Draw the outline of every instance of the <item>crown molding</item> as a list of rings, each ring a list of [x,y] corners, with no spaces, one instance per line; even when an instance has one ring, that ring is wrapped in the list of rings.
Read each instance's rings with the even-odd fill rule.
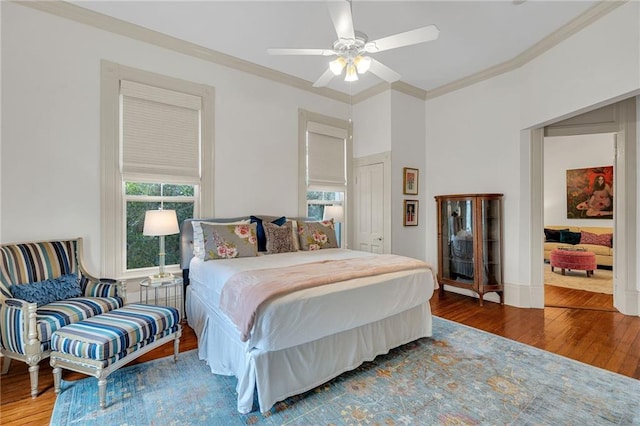
[[[351,100],[351,104],[354,105],[366,100],[379,94],[388,91],[391,87],[390,83],[383,82],[376,85],[370,87],[352,96]]]
[[[620,6],[628,2],[629,0],[612,1],[608,0],[603,0],[578,16],[564,26],[553,32],[525,51],[510,60],[473,74],[456,81],[447,84],[431,90],[427,91],[425,99],[431,99],[460,89],[491,78],[510,71],[517,69],[546,52],[579,31],[583,29]]]
[[[38,1],[25,1],[11,0],[12,2],[120,35],[134,39],[244,72],[279,83],[287,85],[341,102],[353,105],[385,91],[392,89],[423,100],[432,99],[516,69],[527,63],[630,0],[603,0],[522,53],[510,60],[431,90],[426,91],[401,81],[393,83],[381,83],[352,96],[334,89],[313,87],[312,82],[244,60],[180,39],[133,24],[60,0]]]
[[[426,100],[428,92],[424,90],[411,85],[402,81],[398,81],[391,84],[391,88],[395,90],[403,93],[407,95],[413,96],[417,98],[422,100]]]
[[[84,24],[106,31],[151,44],[160,47],[254,75],[279,83],[287,85],[346,103],[350,103],[350,95],[333,89],[312,87],[312,82],[247,61],[174,37],[115,18],[63,1],[56,0],[50,1],[22,1],[12,0],[12,2]]]

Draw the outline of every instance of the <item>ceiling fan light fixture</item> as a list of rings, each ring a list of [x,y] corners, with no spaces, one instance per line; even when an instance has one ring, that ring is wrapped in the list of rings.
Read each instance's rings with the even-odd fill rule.
[[[355,58],[354,63],[356,67],[359,74],[363,74],[367,72],[370,68],[371,64],[371,58],[369,57],[359,55]]]
[[[330,62],[329,67],[333,74],[337,76],[341,74],[346,64],[346,60],[342,57],[339,57],[334,60]]]
[[[350,82],[357,81],[358,79],[358,74],[356,68],[354,64],[350,62],[346,67],[346,71],[345,80],[343,81]]]

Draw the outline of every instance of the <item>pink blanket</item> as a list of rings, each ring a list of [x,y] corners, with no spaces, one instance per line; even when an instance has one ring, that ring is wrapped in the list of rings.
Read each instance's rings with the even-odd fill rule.
[[[435,280],[435,275],[429,265],[422,261],[402,256],[386,254],[360,258],[322,261],[297,265],[281,268],[263,269],[239,272],[231,277],[222,288],[220,299],[220,308],[231,319],[241,332],[241,341],[247,341],[254,323],[258,309],[265,302],[275,297],[287,294],[295,291],[329,284],[351,279],[413,269],[430,269]]]

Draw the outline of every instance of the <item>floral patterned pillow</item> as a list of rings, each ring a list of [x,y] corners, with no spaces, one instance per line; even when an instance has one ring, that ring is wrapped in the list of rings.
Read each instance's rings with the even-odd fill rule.
[[[199,259],[203,260],[205,256],[204,247],[204,239],[203,232],[200,224],[204,222],[216,225],[220,224],[225,225],[248,224],[251,222],[247,219],[248,220],[244,220],[231,222],[222,223],[224,222],[206,221],[201,221],[195,220],[191,222],[193,231],[193,252],[194,256],[199,258]]]
[[[256,224],[224,224],[215,225],[203,222],[201,224],[204,240],[205,253],[204,260],[210,260],[243,257],[252,257],[257,256],[257,247]]]
[[[338,246],[333,219],[317,222],[305,222],[301,223],[298,229],[299,234],[300,248],[303,250],[307,251],[331,248],[337,248]]]
[[[292,252],[297,251],[293,241],[292,226],[292,222],[287,222],[281,226],[268,222],[264,222],[263,225],[266,238],[266,253],[269,254]]]

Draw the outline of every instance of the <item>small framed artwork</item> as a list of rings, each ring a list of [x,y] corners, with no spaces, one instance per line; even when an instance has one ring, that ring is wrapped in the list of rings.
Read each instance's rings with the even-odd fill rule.
[[[403,170],[403,194],[410,195],[418,195],[418,178],[419,170],[414,168],[408,168],[406,166]]]
[[[404,200],[404,226],[418,226],[418,200]]]

